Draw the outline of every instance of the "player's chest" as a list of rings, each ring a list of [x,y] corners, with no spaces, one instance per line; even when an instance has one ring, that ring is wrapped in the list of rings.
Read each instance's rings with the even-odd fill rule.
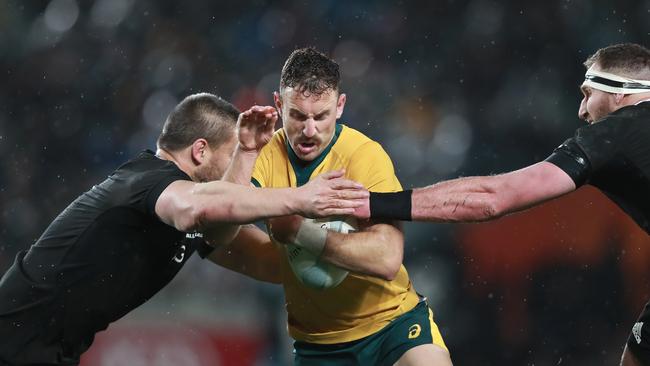
[[[269,187],[294,187],[301,186],[320,174],[327,172],[346,168],[339,159],[326,158],[322,161],[320,161],[315,164],[300,164],[286,160],[271,160],[271,166],[270,173],[268,177]]]

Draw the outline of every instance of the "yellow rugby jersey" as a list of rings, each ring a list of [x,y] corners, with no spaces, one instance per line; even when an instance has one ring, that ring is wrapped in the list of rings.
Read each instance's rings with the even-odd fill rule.
[[[295,339],[312,343],[329,344],[353,341],[370,335],[380,330],[392,320],[415,307],[419,300],[403,264],[393,282],[370,276],[350,273],[338,286],[323,290],[315,290],[301,284],[294,274],[283,251],[282,270],[290,335]],[[346,177],[364,185],[367,189],[378,192],[391,192],[403,190],[394,172],[392,162],[381,146],[358,131],[337,123],[333,140],[318,158],[309,163],[299,160],[288,144],[283,129],[277,131],[270,142],[262,150],[257,160],[253,173],[253,183],[259,187],[295,187],[304,184],[317,175],[330,171],[346,168]]]

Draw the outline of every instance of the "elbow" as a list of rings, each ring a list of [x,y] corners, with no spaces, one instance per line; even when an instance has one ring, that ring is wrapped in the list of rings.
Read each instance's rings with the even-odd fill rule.
[[[384,280],[389,281],[393,281],[397,276],[399,272],[400,266],[401,268],[401,263],[397,266],[385,267],[379,274],[378,272],[378,277]]]
[[[201,226],[202,218],[205,214],[204,212],[205,210],[199,207],[187,207],[174,223],[175,228],[182,232],[193,232],[198,231]]]
[[[386,280],[391,281],[395,279],[397,277],[402,266],[403,257],[402,256],[402,251],[400,251],[399,255],[395,256],[395,258],[388,263],[386,268],[388,269],[388,270],[385,277]]]
[[[244,222],[242,219],[241,215],[236,212],[234,203],[231,201],[225,201],[216,206],[212,206],[204,204],[198,204],[189,211],[187,217],[187,226],[194,230],[198,230],[201,228],[211,227],[217,224],[239,224]]]
[[[482,210],[482,214],[481,221],[494,219],[503,216],[504,212],[503,208],[500,204],[497,199],[494,198],[484,203]]]
[[[512,210],[512,193],[516,189],[509,182],[509,180],[503,176],[495,176],[491,183],[485,189],[487,197],[482,203],[482,217],[480,221],[492,220],[504,216]]]
[[[377,275],[378,277],[387,281],[393,281],[397,276],[400,270],[402,265],[403,255],[403,243],[398,249],[397,245],[391,253],[385,253],[381,261],[378,261],[381,263],[381,267],[377,269]]]
[[[203,229],[213,226],[218,223],[229,222],[228,213],[232,206],[225,202],[217,207],[213,207],[203,202],[195,202],[194,204],[190,205],[186,208],[175,226],[179,231],[189,232],[200,231]]]
[[[496,189],[490,192],[482,202],[480,202],[480,211],[478,215],[477,221],[485,221],[495,219],[500,217],[504,215],[507,211],[505,203],[502,195],[499,195]]]
[[[387,281],[393,281],[397,276],[401,267],[401,262],[394,261],[385,261],[381,268],[378,268],[375,274],[375,276]]]

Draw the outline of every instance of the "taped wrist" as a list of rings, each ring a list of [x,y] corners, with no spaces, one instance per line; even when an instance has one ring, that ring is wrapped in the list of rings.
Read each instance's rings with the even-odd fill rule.
[[[320,256],[325,246],[328,230],[320,224],[313,221],[313,219],[304,219],[299,228],[295,240],[294,245],[304,248],[314,254]]]
[[[411,199],[413,190],[406,190],[400,192],[382,193],[370,192],[369,204],[370,206],[370,218],[410,221],[412,220],[411,212],[412,206]]]

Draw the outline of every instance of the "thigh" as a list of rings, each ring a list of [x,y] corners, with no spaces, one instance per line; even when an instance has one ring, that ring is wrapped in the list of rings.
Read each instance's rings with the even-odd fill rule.
[[[357,358],[359,351],[359,347],[358,342],[354,342],[328,345],[326,344],[316,344],[298,341],[294,343],[294,366],[335,366],[362,365]]]
[[[437,326],[433,319],[433,313],[424,300],[415,308],[398,319],[393,326],[383,343],[382,347],[383,351],[390,350],[389,352],[381,357],[382,365],[386,365],[390,366],[394,364],[403,365],[451,365],[449,353]],[[433,360],[435,363],[429,362]]]
[[[449,352],[445,349],[439,346],[432,344],[427,344],[418,346],[407,351],[393,366],[451,366],[452,364]]]

